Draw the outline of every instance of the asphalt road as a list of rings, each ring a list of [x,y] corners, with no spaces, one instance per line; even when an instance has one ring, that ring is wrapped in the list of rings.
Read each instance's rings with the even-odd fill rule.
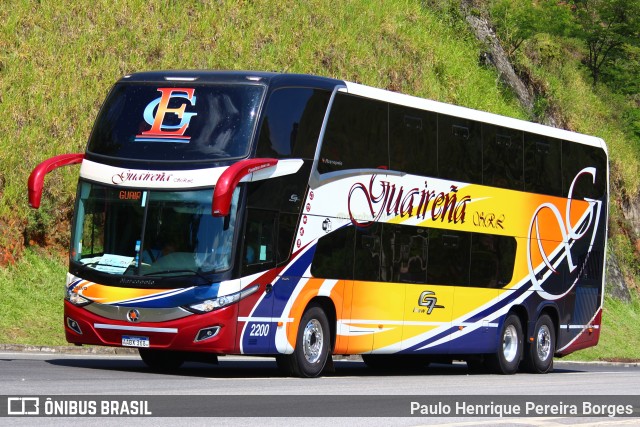
[[[335,372],[316,379],[289,378],[282,376],[272,358],[222,357],[218,366],[187,362],[181,370],[168,374],[153,373],[135,356],[6,352],[0,354],[0,394],[7,396],[102,396],[165,396],[158,399],[179,399],[188,394],[194,407],[188,415],[199,414],[197,404],[226,396],[236,396],[223,401],[239,410],[215,419],[216,426],[255,425],[298,425],[367,426],[386,425],[409,426],[438,424],[463,426],[480,425],[638,425],[639,418],[574,418],[544,414],[534,417],[490,418],[473,416],[439,417],[430,416],[414,418],[384,416],[385,404],[391,407],[401,396],[423,396],[427,404],[439,397],[477,399],[509,400],[506,396],[535,396],[538,400],[554,394],[566,401],[602,395],[633,396],[636,406],[640,406],[640,364],[601,364],[556,362],[554,372],[545,375],[519,374],[510,376],[488,375],[470,375],[465,364],[435,365],[420,373],[380,375],[370,370],[359,360],[343,360],[335,362]],[[376,417],[343,417],[344,405],[332,406],[331,402],[368,394],[372,413],[383,414]],[[58,418],[37,418],[46,421],[43,425],[120,425],[131,418]],[[136,425],[160,425],[169,420],[171,425],[211,425],[213,420],[205,418],[184,418],[185,414],[178,413],[176,418],[135,418]],[[306,407],[311,413],[317,413],[317,407],[326,408],[326,417],[296,418],[291,416],[291,405],[300,407],[300,416],[304,416]],[[286,418],[282,418],[277,408],[266,417],[254,418],[264,406],[276,399]],[[34,418],[12,417],[10,425],[34,425]],[[352,401],[356,412],[359,401]],[[9,420],[0,418],[0,425]]]

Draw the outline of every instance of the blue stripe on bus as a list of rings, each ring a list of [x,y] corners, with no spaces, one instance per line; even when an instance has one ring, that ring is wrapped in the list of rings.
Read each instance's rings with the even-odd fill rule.
[[[287,304],[300,280],[311,264],[315,251],[315,245],[300,256],[292,266],[282,273],[289,280],[279,280],[274,289],[280,287],[275,300],[273,310],[274,316],[280,316],[283,314]]]
[[[251,316],[258,317],[279,317],[283,314],[287,304],[304,273],[309,268],[315,252],[315,245],[302,255],[282,273],[282,277],[273,283],[273,290],[271,295],[262,299],[253,312]]]
[[[510,291],[511,290],[505,291],[510,293],[509,297],[504,298],[481,312],[476,314],[473,318],[463,319],[462,321],[466,322],[473,321],[470,319],[483,319],[488,317],[492,314],[506,306],[510,305],[513,301],[519,297],[531,287],[531,283],[528,282],[518,289]],[[400,352],[404,354],[419,353],[428,353],[432,352],[432,348],[427,349],[421,349],[425,346],[447,337],[453,334],[459,330],[458,326],[453,326],[431,337]],[[446,341],[439,345],[432,347],[437,349],[439,347],[443,345],[451,347],[456,345],[455,342],[457,339],[450,341]],[[468,334],[460,336],[466,341]],[[474,350],[476,348],[468,347]]]

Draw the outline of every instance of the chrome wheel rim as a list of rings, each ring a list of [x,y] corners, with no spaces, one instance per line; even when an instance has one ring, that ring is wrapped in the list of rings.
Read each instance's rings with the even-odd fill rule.
[[[537,332],[536,343],[537,354],[540,361],[545,361],[549,358],[551,351],[551,334],[549,329],[547,325],[542,325]]]
[[[316,319],[311,319],[305,327],[303,334],[303,351],[305,359],[310,363],[317,363],[320,359],[323,346],[323,331],[320,322]]]
[[[514,325],[509,325],[505,330],[503,337],[503,355],[506,361],[510,362],[514,361],[517,355],[518,349],[518,338],[516,329]]]

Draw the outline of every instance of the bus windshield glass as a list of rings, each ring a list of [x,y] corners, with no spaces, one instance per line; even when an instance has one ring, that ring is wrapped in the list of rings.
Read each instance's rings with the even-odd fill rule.
[[[72,244],[71,260],[80,263],[85,267],[109,274],[164,277],[198,275],[223,271],[231,268],[233,240],[239,189],[233,195],[230,216],[226,218],[212,217],[211,212],[212,189],[180,191],[153,191],[136,189],[124,190],[81,181],[79,192]]]
[[[221,160],[244,157],[249,153],[251,137],[264,91],[264,86],[243,84],[226,84],[177,86],[172,84],[160,85],[120,83],[114,87],[101,110],[88,144],[87,152],[106,156],[151,161],[196,161]]]

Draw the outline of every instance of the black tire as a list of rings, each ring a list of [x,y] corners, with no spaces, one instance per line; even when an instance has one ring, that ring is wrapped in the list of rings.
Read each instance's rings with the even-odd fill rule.
[[[518,369],[522,356],[523,350],[523,336],[521,323],[519,317],[514,314],[510,314],[504,322],[500,333],[497,353],[490,355],[487,359],[487,366],[494,372],[499,374],[508,375],[516,373]]]
[[[175,352],[162,350],[143,348],[138,348],[140,356],[144,363],[151,369],[155,371],[170,371],[177,370],[184,363],[185,359],[183,355],[179,352]]]
[[[319,376],[325,367],[328,359],[331,339],[329,324],[324,310],[319,305],[310,305],[304,313],[301,319],[298,330],[295,348],[293,354],[281,355],[277,356],[276,360],[279,368],[287,375],[310,378]]]
[[[526,348],[523,364],[525,370],[534,373],[547,373],[553,370],[553,358],[555,351],[555,326],[551,318],[546,314],[542,314],[538,319],[534,327],[533,342],[528,342]]]

